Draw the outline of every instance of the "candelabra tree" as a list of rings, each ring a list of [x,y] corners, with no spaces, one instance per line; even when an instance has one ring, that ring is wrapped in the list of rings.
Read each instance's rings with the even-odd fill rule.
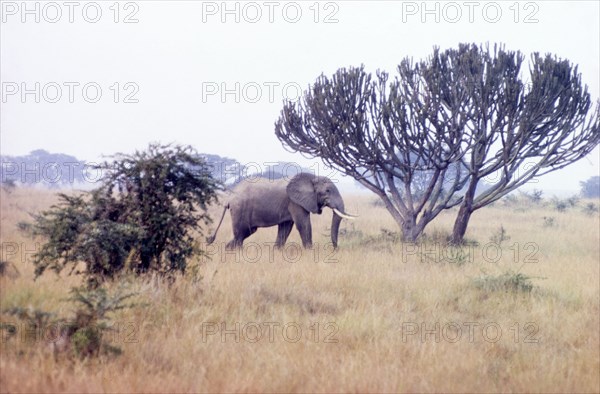
[[[463,44],[459,48],[442,51],[436,48],[430,57],[418,63],[405,58],[397,68],[397,74],[392,80],[386,72],[377,72],[375,78],[361,67],[338,70],[331,78],[321,75],[300,100],[285,102],[274,131],[285,148],[322,159],[327,164],[352,177],[379,196],[399,226],[406,241],[415,241],[427,225],[443,210],[460,205],[451,240],[457,243],[462,242],[471,215],[474,211],[495,201],[534,177],[562,168],[588,154],[598,143],[598,110],[590,115],[591,100],[576,69],[568,61],[536,54],[532,55],[530,85],[520,79],[523,54],[496,46],[492,49]],[[485,178],[493,175],[499,179],[481,194],[476,194],[477,185]]]

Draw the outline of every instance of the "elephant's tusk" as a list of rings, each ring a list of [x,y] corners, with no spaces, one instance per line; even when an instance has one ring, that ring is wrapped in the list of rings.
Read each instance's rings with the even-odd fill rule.
[[[351,220],[353,220],[358,216],[352,215],[351,215],[343,213],[337,209],[336,208],[332,208],[332,209],[334,212],[334,213],[343,218]]]

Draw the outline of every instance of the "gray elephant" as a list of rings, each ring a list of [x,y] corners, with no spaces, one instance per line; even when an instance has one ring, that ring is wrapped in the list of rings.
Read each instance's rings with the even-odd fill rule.
[[[245,239],[255,232],[260,227],[267,227],[278,225],[278,232],[275,245],[280,249],[285,243],[295,223],[305,248],[312,248],[312,231],[310,217],[310,213],[321,214],[324,206],[332,209],[334,213],[331,226],[331,240],[336,249],[341,218],[352,219],[356,216],[345,213],[343,200],[337,188],[329,178],[301,172],[288,182],[284,180],[260,180],[253,182],[245,181],[235,189],[235,195],[225,206],[218,226],[214,234],[206,240],[211,244],[215,239],[226,212],[228,208],[231,214],[234,239],[226,245],[227,249],[241,248]]]

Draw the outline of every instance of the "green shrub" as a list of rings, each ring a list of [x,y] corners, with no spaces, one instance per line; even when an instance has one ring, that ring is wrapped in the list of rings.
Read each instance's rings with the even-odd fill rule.
[[[119,310],[136,306],[132,303],[128,304],[124,302],[135,295],[135,293],[124,293],[121,288],[111,295],[103,288],[97,288],[92,290],[84,288],[73,288],[67,301],[73,302],[76,308],[71,318],[60,318],[54,313],[32,308],[15,307],[7,309],[2,313],[15,317],[25,324],[21,338],[26,344],[33,345],[46,344],[50,341],[56,351],[60,342],[60,350],[70,350],[69,355],[81,358],[103,355],[117,355],[121,353],[121,349],[108,343],[105,339],[105,334],[113,328],[109,315]],[[6,332],[8,336],[2,341],[7,341],[16,335],[18,331],[15,325],[3,322],[0,329]]]
[[[565,212],[567,208],[568,208],[570,204],[566,200],[562,200],[556,197],[555,196],[552,200],[552,204],[554,205],[555,210],[557,210],[559,212]]]
[[[96,168],[104,172],[100,188],[75,196],[59,194],[60,202],[35,217],[31,232],[48,240],[33,257],[37,277],[48,269],[59,272],[69,265],[72,272],[85,275],[91,287],[125,270],[141,273],[151,271],[169,275],[185,271],[187,258],[200,251],[194,248],[194,232],[202,233],[201,224],[207,224],[211,221],[206,211],[209,204],[217,201],[217,192],[222,186],[210,176],[210,170],[203,160],[189,147],[152,145],[145,152],[137,152],[131,155],[117,155],[113,163],[106,162]],[[80,262],[85,263],[84,270],[77,270]]]
[[[593,216],[599,212],[599,209],[597,205],[591,202],[589,202],[583,207],[582,212],[586,215],[591,217],[592,216]]]
[[[361,230],[357,229],[356,228],[354,223],[346,223],[341,227],[339,232],[339,236],[348,239],[356,239],[361,240],[364,238],[364,234]],[[326,230],[328,235],[330,233],[330,229],[329,226]]]
[[[430,232],[425,232],[421,238],[421,242],[428,243],[433,243],[448,244],[451,237],[451,234],[446,231],[438,229],[439,228],[435,228]]]
[[[543,190],[534,189],[530,192],[523,191],[519,191],[521,197],[536,205],[541,203],[542,201]]]
[[[554,227],[555,225],[555,218],[553,217],[545,217],[544,215],[543,219],[544,223],[543,222],[543,227]]]
[[[507,292],[523,292],[530,293],[534,287],[533,283],[531,283],[531,279],[535,279],[534,277],[530,277],[521,273],[510,270],[499,275],[484,275],[474,279],[473,282],[474,286],[479,289],[486,292],[502,291]]]
[[[50,325],[57,322],[55,313],[53,313],[31,307],[27,308],[17,307],[11,307],[2,312],[6,314],[15,317],[23,323],[21,338],[25,343],[34,343],[38,342],[40,333],[46,332]],[[4,322],[1,328],[7,332],[9,338],[18,333],[18,331],[16,326]]]
[[[490,237],[490,241],[494,243],[499,246],[503,243],[502,242],[510,240],[511,237],[507,235],[507,233],[502,224],[499,229]]]
[[[573,208],[577,206],[580,200],[580,197],[576,195],[574,195],[566,199],[566,202],[569,207]]]
[[[104,341],[104,334],[111,329],[109,315],[119,310],[133,307],[138,304],[124,302],[137,294],[133,293],[124,293],[123,289],[117,290],[114,294],[110,294],[103,288],[91,290],[84,288],[73,288],[71,291],[71,296],[68,300],[75,303],[78,307],[75,313],[75,317],[69,322],[69,327],[68,336],[70,340],[74,354],[80,357],[96,356],[102,353],[109,354],[121,354],[121,349],[115,346],[109,344]]]

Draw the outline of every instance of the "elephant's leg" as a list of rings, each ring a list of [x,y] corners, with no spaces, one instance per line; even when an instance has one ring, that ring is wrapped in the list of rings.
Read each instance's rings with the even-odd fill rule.
[[[234,231],[234,238],[233,240],[235,249],[236,248],[240,248],[244,245],[244,240],[256,232],[257,227],[250,227],[244,226],[246,227],[242,227],[239,231]]]
[[[235,238],[234,239],[230,241],[226,244],[226,248],[224,248],[228,251],[233,250],[240,247],[241,245],[238,246],[238,245]]]
[[[257,227],[252,227],[250,230],[250,231],[246,237],[244,239],[255,233],[257,231]]]
[[[300,234],[304,249],[305,248],[312,248],[312,229],[309,215],[306,215],[306,220],[300,220],[295,222],[298,230]]]
[[[281,248],[285,243],[290,234],[293,227],[294,222],[292,221],[285,221],[287,222],[280,223],[278,226],[278,232],[275,246],[277,247],[275,248]]]
[[[241,226],[234,228],[234,239],[227,244],[226,247],[227,250],[230,250],[238,248],[242,248],[244,240],[257,231],[257,227]]]
[[[309,212],[304,209],[298,205],[293,203],[289,205],[289,210],[293,220],[300,234],[303,245],[303,247],[308,248],[312,248],[312,231]]]

